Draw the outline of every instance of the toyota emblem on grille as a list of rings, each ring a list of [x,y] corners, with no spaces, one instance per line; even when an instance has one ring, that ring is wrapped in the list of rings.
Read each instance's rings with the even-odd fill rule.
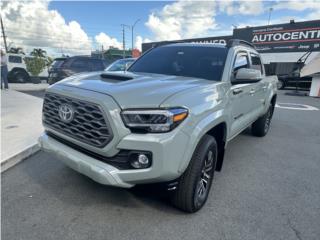
[[[73,107],[67,104],[63,104],[59,106],[59,116],[62,121],[66,123],[68,123],[72,121],[74,116],[74,111]]]

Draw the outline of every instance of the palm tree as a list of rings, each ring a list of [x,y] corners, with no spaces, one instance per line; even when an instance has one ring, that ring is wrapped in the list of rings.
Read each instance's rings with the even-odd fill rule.
[[[46,66],[49,67],[51,67],[49,66],[53,63],[54,59],[49,56],[46,58]]]
[[[47,53],[46,52],[46,51],[40,48],[35,48],[30,54],[31,56],[45,58]]]
[[[17,54],[21,54],[25,55],[24,51],[23,51],[22,47],[11,47],[8,52],[9,53]]]

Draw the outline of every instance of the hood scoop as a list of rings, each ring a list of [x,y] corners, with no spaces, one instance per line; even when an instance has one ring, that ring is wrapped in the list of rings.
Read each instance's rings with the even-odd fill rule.
[[[122,73],[124,74],[118,73],[103,73],[99,76],[102,78],[113,80],[118,80],[123,81],[132,80],[133,78],[133,76],[131,76],[128,74]]]

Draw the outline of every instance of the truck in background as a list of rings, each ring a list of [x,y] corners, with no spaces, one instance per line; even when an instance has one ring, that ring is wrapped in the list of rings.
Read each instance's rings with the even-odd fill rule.
[[[25,55],[23,54],[7,53],[8,78],[9,83],[29,83],[27,82],[36,83],[40,83],[39,79],[42,80],[47,80],[48,78],[48,70],[47,66],[37,77],[38,78],[33,78],[32,74],[31,73],[27,71],[26,63],[25,62],[25,58],[32,58],[32,56]]]

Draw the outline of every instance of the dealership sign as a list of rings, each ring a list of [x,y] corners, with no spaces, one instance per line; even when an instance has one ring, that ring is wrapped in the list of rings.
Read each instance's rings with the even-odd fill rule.
[[[184,42],[193,43],[197,43],[201,44],[212,43],[226,45],[227,41],[231,39],[233,37],[231,36],[222,36],[220,37],[211,37],[203,38],[185,39],[181,40],[165,41],[157,42],[143,43],[142,46],[142,51],[144,52],[149,49],[155,47],[172,43],[180,43]]]
[[[320,51],[320,20],[313,21],[294,23],[283,24],[249,28],[251,27],[239,29],[234,29],[233,38],[236,38],[248,41],[254,44],[259,52],[263,53],[266,52],[297,52],[316,51]]]
[[[143,52],[151,48],[171,43],[183,42],[198,43],[211,43],[226,44],[227,41],[231,39],[241,39],[253,43],[258,51],[261,53],[290,52],[320,51],[320,20],[314,20],[316,21],[296,22],[290,23],[256,27],[250,27],[234,29],[232,36],[210,37],[204,38],[186,39],[174,41],[168,41],[145,43],[142,44],[142,50]]]

